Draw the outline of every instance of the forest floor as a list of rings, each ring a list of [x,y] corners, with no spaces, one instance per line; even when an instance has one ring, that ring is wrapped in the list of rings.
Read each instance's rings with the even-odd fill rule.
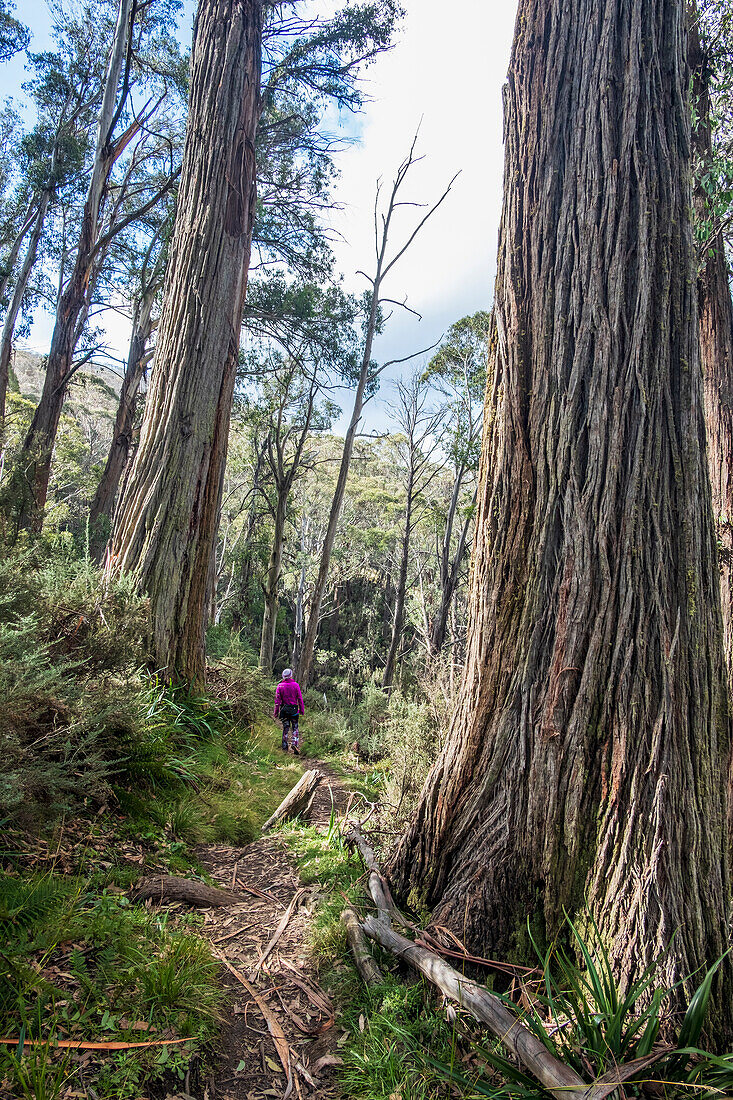
[[[209,1100],[260,1100],[281,1096],[288,1090],[283,1060],[292,1067],[292,1095],[319,1098],[338,1096],[332,1071],[339,1065],[338,1044],[345,1034],[338,1026],[338,1014],[329,995],[320,987],[316,962],[308,946],[321,888],[316,884],[303,887],[295,859],[281,832],[275,832],[242,847],[220,844],[200,845],[195,855],[215,882],[228,889],[236,887],[250,894],[246,905],[207,910],[202,932],[222,962],[228,1002],[223,1010],[226,1019],[212,1073],[205,1085]],[[343,814],[350,794],[343,781],[324,762],[308,759],[307,766],[319,768],[327,777],[316,790],[308,821],[310,828],[325,838],[334,813]],[[291,915],[271,952],[263,962],[258,961],[291,906]],[[268,1010],[271,1031],[257,999],[257,995]],[[275,1042],[279,1026],[284,1044]],[[236,974],[251,984],[249,991]]]

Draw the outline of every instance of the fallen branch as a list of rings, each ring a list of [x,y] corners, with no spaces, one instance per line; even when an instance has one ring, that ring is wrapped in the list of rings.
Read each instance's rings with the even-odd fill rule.
[[[270,892],[260,890],[254,887],[244,884],[241,879],[238,878],[236,884],[240,889],[262,899],[270,901],[278,906],[282,909],[286,907]]]
[[[317,787],[325,777],[324,773],[315,768],[304,773],[298,782],[267,821],[261,826],[261,831],[264,832],[277,822],[282,821],[308,811]]]
[[[287,1100],[293,1090],[290,1050],[283,1030],[279,1020],[248,980],[234,967],[222,953],[214,951],[215,955],[248,992],[257,1005],[266,1023],[278,1056],[287,1078],[287,1084],[282,1100]]]
[[[490,1029],[514,1054],[522,1065],[533,1073],[545,1087],[561,1100],[601,1100],[612,1090],[603,1084],[600,1093],[594,1091],[571,1069],[550,1053],[539,1038],[522,1024],[502,1000],[474,982],[467,979],[432,951],[409,940],[392,929],[390,915],[394,914],[403,924],[408,924],[394,906],[389,888],[381,873],[374,851],[358,830],[352,827],[345,834],[346,841],[356,845],[369,872],[368,879],[369,890],[379,913],[378,917],[367,916],[361,926],[366,935],[399,957],[403,958],[421,972],[447,996],[456,1001]]]
[[[368,888],[377,908],[379,921],[387,926],[391,924],[390,914],[394,914],[402,924],[403,919],[396,909],[387,883],[381,873],[373,850],[366,839],[354,826],[348,828],[344,834],[344,838],[347,843],[357,848],[368,871]]]
[[[553,1056],[535,1034],[523,1026],[511,1010],[498,998],[474,982],[465,978],[432,951],[416,945],[378,919],[368,916],[362,926],[365,933],[383,947],[409,963],[422,973],[448,997],[456,1001],[493,1032],[514,1054],[522,1065],[531,1071],[547,1089],[551,1091],[561,1100],[603,1100],[575,1072]]]
[[[352,952],[357,969],[366,985],[371,986],[383,982],[383,976],[370,951],[356,913],[350,905],[342,911],[340,920],[345,929],[348,942]]]
[[[159,902],[180,902],[197,907],[216,907],[235,904],[243,899],[228,891],[210,887],[201,882],[170,875],[159,875],[142,879],[130,892],[130,896],[133,901],[143,901],[148,899]]]
[[[305,888],[301,888],[296,891],[288,907],[281,917],[277,927],[271,939],[257,961],[254,969],[256,971],[260,969],[283,933],[299,901],[308,892]]]

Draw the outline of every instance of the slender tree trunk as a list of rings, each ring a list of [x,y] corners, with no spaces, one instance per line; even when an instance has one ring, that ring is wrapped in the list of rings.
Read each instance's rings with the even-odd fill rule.
[[[303,558],[296,597],[294,620],[294,631],[291,655],[291,666],[293,670],[298,670],[302,645],[304,621],[304,606],[307,571],[305,557],[306,551],[307,519],[303,517],[301,527],[301,534],[300,547]]]
[[[716,231],[702,247],[697,286],[701,358],[703,375],[708,461],[718,538],[725,651],[730,672],[733,667],[733,303],[731,296],[728,267],[722,235]],[[713,156],[710,110],[708,64],[700,39],[696,6],[691,4],[690,11],[689,53],[692,70],[692,85],[698,123],[693,132],[693,143],[698,177],[704,173]],[[697,217],[703,225],[710,218],[705,191],[698,181],[693,195]]]
[[[0,270],[0,304],[5,298],[8,290],[23,241],[36,220],[36,203],[39,197],[34,194],[26,208],[21,226],[12,243],[7,257]]]
[[[135,310],[126,366],[121,389],[110,449],[104,470],[90,507],[89,523],[90,529],[90,550],[95,560],[100,560],[109,537],[112,516],[121,481],[130,453],[138,395],[145,368],[147,345],[153,329],[152,313],[157,287],[148,290],[137,304]]]
[[[413,490],[413,470],[410,469],[407,486],[407,494],[405,516],[405,523],[402,540],[399,572],[397,586],[390,644],[383,677],[383,687],[387,692],[391,691],[396,667],[397,656],[404,626],[404,613],[409,563],[410,540],[412,524]]]
[[[393,883],[402,895],[429,904],[435,921],[453,928],[474,951],[515,952],[530,919],[538,935],[554,936],[567,912],[590,906],[620,979],[628,983],[658,958],[663,978],[689,992],[695,972],[727,950],[730,906],[726,796],[730,741],[711,492],[706,460],[690,206],[690,129],[683,1],[676,0],[521,0],[505,100],[506,165],[496,293],[498,406],[496,430],[484,433],[466,668],[447,742],[392,862]],[[715,1009],[718,1035],[730,1030],[730,968],[724,963]]]
[[[446,524],[439,565],[441,596],[440,604],[429,637],[429,650],[432,656],[436,656],[444,646],[449,616],[460,574],[461,565],[466,551],[470,519],[465,519],[461,529],[457,546],[452,558],[450,552],[452,535],[459,495],[463,480],[463,471],[459,471],[455,481]]]
[[[116,513],[112,544],[114,568],[135,573],[150,596],[155,661],[166,674],[200,684],[205,680],[205,618],[208,568],[216,531],[247,279],[256,191],[254,146],[259,109],[262,20],[261,0],[199,0],[192,60],[188,121],[176,222],[168,265],[163,306],[140,443]]]
[[[4,423],[7,392],[14,333],[22,303],[35,262],[51,195],[50,190],[45,190],[41,193],[37,211],[21,268],[19,272],[0,334],[0,426]]]
[[[263,587],[264,599],[264,609],[261,636],[259,667],[267,676],[271,677],[279,601],[278,593],[282,564],[282,557],[287,505],[290,485],[277,485],[277,499],[273,537],[266,582]]]
[[[370,372],[373,341],[377,321],[379,290],[379,269],[373,290],[360,376],[355,394],[350,423],[345,437],[338,477],[329,514],[329,518],[322,550],[318,573],[311,598],[307,625],[298,668],[299,681],[304,690],[311,681],[313,660],[320,619],[321,607],[325,591],[334,543],[343,505],[351,459],[357,432],[363,409],[365,393]]]
[[[53,449],[73,363],[76,344],[86,316],[94,268],[94,255],[101,202],[110,168],[116,155],[110,143],[110,129],[113,123],[118,86],[125,54],[134,0],[120,0],[115,36],[111,49],[97,129],[94,161],[83,213],[74,266],[58,305],[41,397],[22,447],[20,466],[24,472],[25,490],[19,513],[19,525],[37,531],[41,529],[50,476]]]

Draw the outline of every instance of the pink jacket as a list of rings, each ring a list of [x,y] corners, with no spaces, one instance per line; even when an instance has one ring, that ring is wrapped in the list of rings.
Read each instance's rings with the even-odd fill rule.
[[[277,719],[280,707],[284,704],[293,705],[297,706],[300,715],[304,715],[304,705],[301,690],[299,684],[291,678],[289,678],[280,682],[276,689],[274,715]]]

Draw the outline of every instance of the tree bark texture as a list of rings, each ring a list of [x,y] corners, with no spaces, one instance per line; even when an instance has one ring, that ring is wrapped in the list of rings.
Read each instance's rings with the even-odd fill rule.
[[[46,216],[51,197],[51,191],[47,189],[40,194],[38,206],[21,267],[16,281],[0,335],[0,424],[4,423],[10,364],[15,330],[22,303],[35,262]]]
[[[127,361],[122,383],[110,448],[105,467],[90,506],[89,522],[90,530],[90,550],[96,560],[100,560],[109,537],[111,520],[122,477],[127,464],[131,448],[138,395],[145,368],[147,345],[153,329],[152,313],[157,287],[149,289],[137,304],[134,315]]]
[[[477,953],[521,951],[528,916],[552,937],[568,912],[590,906],[622,981],[632,980],[666,949],[660,967],[669,983],[683,979],[727,949],[730,903],[725,792],[730,743],[711,492],[706,463],[692,240],[688,76],[682,0],[520,0],[505,102],[505,183],[495,301],[498,329],[495,383],[499,397],[495,427],[484,431],[465,673],[445,749],[428,778],[415,815],[390,864],[398,892],[433,907],[434,920],[452,927]]]
[[[728,267],[722,234],[717,231],[702,247],[697,285],[701,361],[703,377],[708,460],[719,549],[721,596],[724,631],[724,645],[729,671],[733,668],[733,313]],[[705,56],[698,29],[698,14],[693,4],[690,13],[689,54],[692,71],[692,87],[698,122],[693,134],[694,150],[698,175],[705,170],[713,156],[709,88],[709,59]],[[702,223],[709,218],[705,192],[698,182],[694,195],[696,213]]]
[[[201,0],[197,16],[191,73],[188,121],[175,228],[170,252],[155,356],[140,443],[116,513],[112,545],[113,568],[134,572],[150,596],[155,659],[166,674],[201,684],[206,676],[204,642],[208,571],[217,525],[249,260],[256,191],[254,143],[259,112],[262,17],[260,0]]]
[[[42,525],[50,475],[53,450],[69,380],[72,374],[75,349],[89,306],[95,266],[95,249],[101,204],[108,177],[118,152],[110,141],[118,89],[135,0],[120,0],[115,35],[111,49],[97,129],[94,161],[82,217],[74,264],[69,280],[61,295],[57,310],[41,397],[23,444],[20,462],[24,473],[25,495],[19,510],[20,525],[39,532]]]

